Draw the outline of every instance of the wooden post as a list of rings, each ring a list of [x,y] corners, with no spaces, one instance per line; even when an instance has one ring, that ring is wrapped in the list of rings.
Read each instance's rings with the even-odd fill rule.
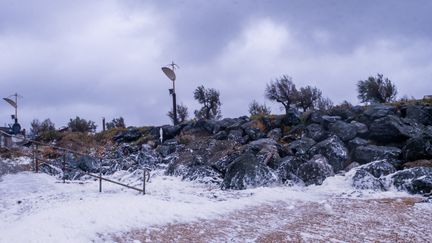
[[[66,165],[66,153],[64,153],[63,158],[63,183],[65,183],[65,179],[66,175],[65,177]]]

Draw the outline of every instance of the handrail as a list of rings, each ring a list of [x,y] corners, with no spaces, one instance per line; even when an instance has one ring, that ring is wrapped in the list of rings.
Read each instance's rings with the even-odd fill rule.
[[[115,184],[131,189],[136,190],[144,194],[145,194],[145,183],[149,181],[150,177],[149,171],[144,168],[143,171],[143,189],[136,188],[123,183],[112,180],[103,177],[100,170],[99,175],[95,175],[85,171],[83,171],[85,174],[99,179],[99,191],[102,192],[102,180]],[[83,156],[87,156],[92,158],[101,160],[104,158],[100,157],[91,155],[72,150],[72,149],[65,148],[49,144],[44,143],[30,139],[24,138],[24,141],[30,142],[36,145],[48,146],[48,147],[77,155]],[[50,162],[37,156],[36,154],[38,150],[33,147],[34,155],[29,155],[22,152],[20,153],[33,158],[35,162],[35,171],[38,172],[38,168],[39,166],[38,162],[39,160],[43,162],[42,164],[50,165]],[[65,169],[74,170],[75,168],[68,167],[65,163],[65,158],[64,156],[63,169],[63,175],[65,170]],[[21,138],[15,135],[10,134],[0,130],[0,133],[10,137]],[[64,175],[63,177],[63,183],[65,182]],[[146,177],[147,174],[147,179]]]

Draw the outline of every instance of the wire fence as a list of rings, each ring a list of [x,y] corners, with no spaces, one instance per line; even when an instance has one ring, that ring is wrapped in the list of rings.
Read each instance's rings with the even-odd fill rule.
[[[99,163],[99,173],[98,175],[85,171],[81,171],[87,175],[99,179],[99,192],[102,192],[102,182],[104,181],[124,187],[130,189],[135,190],[145,195],[146,193],[146,183],[149,182],[150,177],[150,173],[148,169],[143,168],[142,188],[139,188],[128,185],[121,182],[112,180],[102,176],[102,163],[103,157],[99,156],[92,155],[66,148],[30,139],[19,137],[15,135],[11,134],[5,132],[0,130],[0,133],[8,137],[18,139],[23,139],[21,146],[27,145],[32,146],[32,152],[31,154],[20,151],[21,154],[28,157],[33,158],[34,172],[38,173],[40,169],[40,166],[44,164],[53,166],[51,161],[49,161],[40,156],[39,148],[43,146],[62,152],[62,169],[63,173],[62,178],[64,184],[66,182],[65,171],[68,170],[76,170],[76,168],[69,167],[67,164],[67,160],[66,156],[68,152],[76,156],[86,156],[100,162]]]

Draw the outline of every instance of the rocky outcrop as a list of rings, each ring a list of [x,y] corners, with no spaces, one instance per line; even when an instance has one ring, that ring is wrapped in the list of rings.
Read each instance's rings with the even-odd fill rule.
[[[334,175],[333,169],[324,156],[318,154],[318,155],[313,156],[313,158],[306,162],[300,165],[297,171],[297,175],[306,185],[310,185],[314,184],[317,185],[321,185],[326,178]]]
[[[372,162],[377,160],[381,160],[385,159],[389,161],[393,164],[399,164],[399,158],[402,152],[399,148],[386,146],[366,145],[364,146],[359,146],[354,149],[353,157],[352,160],[361,163],[359,164],[364,164]]]
[[[432,159],[432,137],[428,136],[422,136],[420,137],[412,138],[408,140],[402,150],[403,150],[403,156],[405,160],[410,161],[424,159]]]
[[[405,121],[396,116],[391,115],[374,120],[371,125],[369,130],[369,138],[382,143],[392,143],[403,142],[410,138],[419,136],[422,132],[420,128],[409,123],[409,121]]]
[[[336,122],[329,124],[329,131],[336,135],[337,136],[343,141],[346,142],[350,140],[355,138],[357,134],[357,130],[358,130],[357,126],[353,124],[347,123],[343,121],[336,121]]]
[[[332,167],[335,173],[342,170],[348,165],[348,151],[343,142],[336,136],[332,136],[314,145],[309,151],[309,155],[311,156],[319,154],[323,155],[328,161],[328,162]]]
[[[263,164],[259,162],[255,155],[252,153],[245,153],[236,159],[228,166],[222,185],[222,189],[235,189],[239,190],[243,189],[269,185],[275,183],[277,180],[277,176],[270,168]]]

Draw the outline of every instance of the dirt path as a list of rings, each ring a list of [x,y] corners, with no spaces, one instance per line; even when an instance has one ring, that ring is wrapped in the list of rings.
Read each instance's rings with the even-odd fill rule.
[[[432,242],[432,212],[430,204],[418,203],[421,199],[417,198],[401,198],[397,199],[363,200],[359,199],[334,199],[317,203],[296,201],[285,202],[281,201],[241,210],[216,220],[202,220],[198,222],[169,224],[162,227],[153,227],[110,236],[115,242],[133,242],[137,240],[144,242]]]

